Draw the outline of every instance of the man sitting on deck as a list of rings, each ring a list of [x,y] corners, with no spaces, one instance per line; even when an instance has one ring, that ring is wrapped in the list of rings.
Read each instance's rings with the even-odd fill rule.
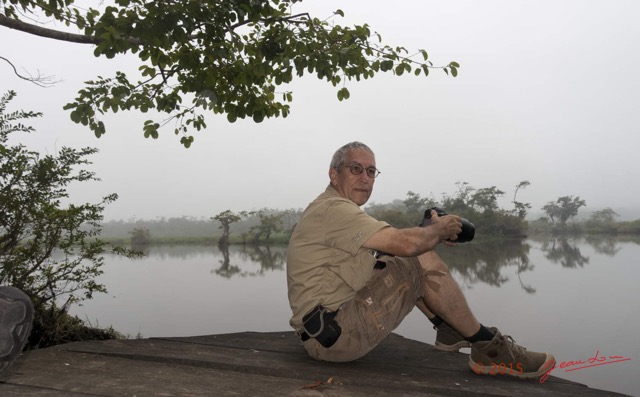
[[[457,352],[461,347],[472,347],[468,365],[477,373],[489,373],[493,365],[505,364],[506,374],[524,378],[538,378],[556,363],[552,354],[527,351],[495,328],[488,328],[479,323],[471,311],[462,292],[443,261],[435,251],[436,246],[446,240],[455,241],[462,228],[461,218],[454,215],[439,217],[435,211],[431,212],[430,226],[398,229],[371,217],[360,208],[370,197],[378,172],[373,151],[363,143],[353,142],[338,149],[332,159],[329,171],[330,182],[325,191],[306,208],[291,237],[287,265],[288,296],[293,315],[289,324],[298,332],[309,355],[318,360],[342,362],[355,360],[365,355],[386,338],[416,305],[430,319],[437,331],[435,349]]]

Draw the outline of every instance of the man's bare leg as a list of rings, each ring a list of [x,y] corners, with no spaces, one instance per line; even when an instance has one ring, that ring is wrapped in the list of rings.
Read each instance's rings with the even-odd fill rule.
[[[442,276],[434,277],[431,279],[440,285],[437,291],[427,285],[425,288],[425,292],[422,303],[418,302],[416,304],[421,311],[431,320],[436,314],[465,337],[473,336],[480,328],[480,324],[471,311],[463,294],[457,283],[451,275],[445,263],[435,251],[429,251],[419,256],[418,259],[424,271],[433,270],[437,270],[446,274]]]
[[[426,304],[423,299],[424,298],[420,298],[416,301],[416,305],[425,316],[430,320],[434,319],[436,316],[434,313],[429,310]]]
[[[517,368],[505,374],[522,378],[538,378],[547,374],[555,364],[555,359],[552,354],[535,352],[523,348],[515,343],[512,338],[503,336],[499,331],[495,330],[495,334],[489,341],[486,337],[488,330],[479,323],[471,311],[463,294],[458,285],[450,274],[446,265],[436,252],[431,251],[417,257],[424,271],[436,270],[445,274],[441,276],[434,276],[431,280],[440,284],[437,290],[428,285],[426,286],[422,304],[415,304],[431,319],[430,315],[434,314],[440,317],[463,336],[471,341],[470,336],[478,342],[471,344],[471,353],[469,357],[469,366],[476,373],[490,374],[491,365],[504,364],[505,368]]]
[[[430,321],[433,325],[433,328],[437,331],[434,346],[436,350],[448,352],[458,352],[462,348],[470,347],[471,343],[464,338],[460,333],[448,324],[441,318],[430,311],[423,298],[419,298],[416,302],[416,305]]]

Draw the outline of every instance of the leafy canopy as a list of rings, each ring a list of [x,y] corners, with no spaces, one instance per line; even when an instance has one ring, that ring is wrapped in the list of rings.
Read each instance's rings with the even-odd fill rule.
[[[380,35],[372,32],[368,25],[341,26],[334,21],[345,14],[337,9],[331,17],[322,20],[305,13],[291,13],[296,0],[210,0],[182,1],[116,0],[101,9],[76,7],[73,0],[0,0],[0,25],[55,39],[95,45],[94,56],[112,58],[119,54],[133,53],[138,55],[140,76],[131,77],[120,71],[112,77],[99,77],[86,83],[73,102],[66,105],[73,121],[87,126],[99,137],[107,131],[100,115],[121,110],[157,111],[167,116],[162,120],[147,120],[143,127],[145,137],[158,138],[158,128],[172,121],[183,145],[188,148],[194,140],[189,131],[206,129],[204,114],[225,114],[230,123],[247,117],[259,122],[271,117],[287,117],[293,97],[291,90],[275,91],[280,87],[305,74],[313,75],[337,87],[338,100],[347,100],[350,94],[345,82],[352,80],[369,79],[380,73],[427,75],[433,66],[425,49],[410,55],[404,47],[393,47],[383,43]],[[44,15],[78,29],[82,34],[54,31],[24,22],[31,13]],[[455,77],[460,64],[451,62],[438,68]]]

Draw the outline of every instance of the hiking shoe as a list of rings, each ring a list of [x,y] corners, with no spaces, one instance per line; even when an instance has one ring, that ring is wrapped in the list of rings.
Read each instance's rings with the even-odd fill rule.
[[[21,352],[26,343],[31,331],[34,310],[33,305],[29,297],[20,290],[16,288],[7,286],[0,286],[0,374],[12,364]]]
[[[490,329],[496,333],[494,338],[490,341],[484,341],[476,342],[471,345],[471,353],[469,359],[469,365],[472,370],[478,374],[493,375],[508,375],[526,379],[535,378],[539,378],[549,371],[555,364],[555,359],[553,355],[549,353],[532,352],[521,346],[517,345],[511,336],[503,335],[495,328]]]
[[[435,350],[450,352],[458,352],[460,348],[470,347],[471,343],[466,340],[461,334],[445,322],[443,322],[438,326],[432,327],[437,330],[436,339],[434,346]]]

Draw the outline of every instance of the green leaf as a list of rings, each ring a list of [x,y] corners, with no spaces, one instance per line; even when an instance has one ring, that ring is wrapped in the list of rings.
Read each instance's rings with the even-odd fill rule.
[[[104,123],[101,121],[99,121],[97,125],[95,132],[97,136],[99,134],[100,136],[106,133],[104,132],[106,131]]]
[[[342,101],[350,98],[350,93],[346,87],[344,87],[340,89],[337,94],[339,100]]]
[[[76,123],[80,123],[81,116],[77,110],[75,110],[71,112],[70,117],[72,121]]]
[[[263,110],[259,109],[255,111],[252,117],[255,123],[260,123],[264,120],[265,116],[265,114]]]
[[[157,129],[161,126],[157,123],[155,123],[151,120],[146,120],[144,123],[143,129],[144,133],[143,134],[145,138],[153,137],[151,138],[156,139],[158,138],[158,133]]]
[[[344,12],[340,9],[338,9],[333,13],[339,15],[342,17],[344,17]]]
[[[190,147],[194,140],[193,136],[183,136],[180,140],[184,147],[188,149]]]
[[[380,63],[380,70],[384,72],[391,70],[393,67],[393,61],[391,60],[385,60],[381,62]]]

